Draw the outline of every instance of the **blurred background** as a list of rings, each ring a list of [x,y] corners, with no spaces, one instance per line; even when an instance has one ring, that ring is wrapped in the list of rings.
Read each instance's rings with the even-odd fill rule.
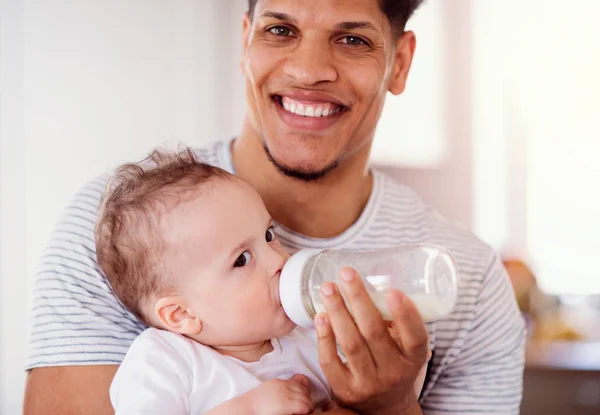
[[[523,414],[600,414],[600,162],[600,27],[600,3],[596,0],[428,0],[408,25],[417,33],[418,47],[406,94],[388,99],[373,151],[373,163],[417,191],[445,216],[470,229],[502,254],[529,327],[529,338]],[[245,112],[244,81],[240,71],[241,19],[246,7],[246,0],[0,0],[0,414],[16,414],[21,412],[31,282],[40,252],[61,210],[74,192],[87,180],[122,161],[139,159],[154,146],[181,142],[196,146],[236,135]]]

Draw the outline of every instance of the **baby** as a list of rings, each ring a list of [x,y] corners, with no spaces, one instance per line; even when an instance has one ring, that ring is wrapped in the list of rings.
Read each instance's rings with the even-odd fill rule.
[[[281,269],[289,256],[276,237],[271,219],[260,197],[252,187],[229,173],[198,161],[190,149],[173,154],[155,150],[144,162],[121,166],[107,185],[96,230],[96,241],[98,261],[116,294],[125,306],[149,327],[132,344],[111,385],[110,395],[116,414],[305,414],[320,410],[332,402],[331,390],[319,365],[316,337],[313,331],[295,327],[281,308],[278,290]]]

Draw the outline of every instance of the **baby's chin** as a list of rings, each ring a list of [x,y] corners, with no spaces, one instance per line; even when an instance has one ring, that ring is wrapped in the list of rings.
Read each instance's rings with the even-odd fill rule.
[[[281,324],[275,329],[273,331],[271,338],[280,337],[290,333],[291,332],[296,328],[296,324],[291,321],[287,316],[288,315],[284,315],[284,318]]]
[[[283,336],[292,332],[296,328],[296,324],[291,321],[283,312],[281,315],[277,316],[276,320],[266,324],[258,324],[259,329],[256,331],[257,326],[251,327],[247,326],[241,327],[235,331],[237,333],[236,342],[238,342],[241,338],[244,341],[249,341],[252,343],[271,340],[271,339]]]

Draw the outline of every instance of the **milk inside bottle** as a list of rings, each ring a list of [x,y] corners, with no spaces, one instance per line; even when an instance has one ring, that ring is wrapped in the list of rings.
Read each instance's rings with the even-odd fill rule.
[[[302,327],[312,327],[314,316],[325,310],[320,291],[321,286],[328,281],[336,282],[341,269],[347,267],[354,268],[360,275],[369,295],[385,320],[393,320],[386,304],[385,293],[391,289],[397,289],[405,293],[415,304],[425,322],[433,321],[448,315],[452,310],[456,301],[458,288],[458,274],[456,264],[450,253],[442,247],[431,244],[415,244],[413,245],[401,245],[374,251],[314,250],[302,250],[293,255],[284,266],[280,279],[280,296],[283,309],[291,320]]]

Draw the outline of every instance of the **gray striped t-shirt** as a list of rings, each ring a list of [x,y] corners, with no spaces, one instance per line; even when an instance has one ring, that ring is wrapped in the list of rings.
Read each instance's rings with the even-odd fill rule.
[[[451,316],[427,325],[434,355],[421,398],[421,404],[425,414],[487,414],[492,413],[517,414],[522,394],[522,375],[524,364],[524,324],[516,304],[509,280],[496,254],[469,232],[454,226],[421,201],[416,194],[377,171],[373,171],[374,184],[371,196],[360,218],[341,235],[328,239],[307,238],[278,225],[276,230],[281,242],[292,252],[300,248],[342,248],[352,250],[371,250],[399,244],[428,242],[445,246],[457,260],[460,276],[459,299]],[[86,184],[68,206],[53,233],[40,263],[35,282],[31,332],[27,369],[52,366],[120,364],[132,340],[146,328],[120,304],[97,265],[94,242],[94,228],[98,206],[108,174]],[[203,161],[233,172],[229,142],[218,142],[196,152]]]

